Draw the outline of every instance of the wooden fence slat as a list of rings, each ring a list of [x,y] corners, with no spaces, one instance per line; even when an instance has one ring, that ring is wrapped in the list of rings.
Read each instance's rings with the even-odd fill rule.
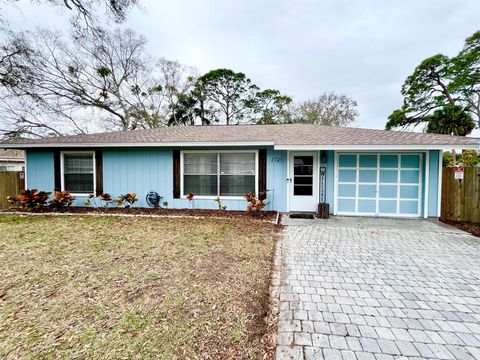
[[[7,200],[7,196],[14,196],[20,193],[23,189],[22,181],[20,180],[20,176],[21,172],[0,172],[0,208],[6,208],[11,207]]]
[[[464,180],[454,180],[455,168],[444,168],[442,172],[443,178],[442,182],[441,209],[441,220],[467,221],[480,223],[480,169],[476,168],[464,168]]]

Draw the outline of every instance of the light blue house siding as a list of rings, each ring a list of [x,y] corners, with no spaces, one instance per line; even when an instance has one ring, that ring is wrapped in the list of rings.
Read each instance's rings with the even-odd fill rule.
[[[36,188],[35,189],[52,192],[54,188],[54,160],[52,151],[26,151],[26,187],[30,189]]]
[[[192,207],[206,209],[218,209],[218,205],[213,199],[194,199],[193,204],[184,198],[177,199],[173,198],[173,150],[161,148],[118,148],[116,149],[105,149],[103,153],[103,173],[104,191],[114,196],[130,192],[136,192],[139,199],[137,206],[146,207],[145,197],[148,192],[153,191],[159,193],[163,201],[168,202],[168,208],[188,208]],[[273,148],[267,148],[267,197],[269,201],[267,208],[286,212],[286,197],[285,190],[286,168],[286,151],[274,151]],[[222,204],[227,206],[227,210],[245,210],[247,203],[242,199],[224,199]],[[244,147],[236,149],[246,150],[251,148]]]
[[[443,152],[438,150],[430,150],[429,163],[429,182],[428,213],[428,217],[435,217],[439,216],[439,208],[440,204],[438,203],[439,197],[439,192],[442,190],[438,188],[439,182],[439,174],[441,163],[441,157],[443,156]]]
[[[168,208],[189,208],[193,205],[186,199],[173,199],[173,149],[157,148],[151,148],[109,148],[103,149],[103,190],[114,197],[129,192],[136,192],[139,200],[135,206],[147,207],[145,199],[146,194],[151,191],[158,192],[168,204]],[[287,205],[288,152],[283,150],[275,150],[271,147],[267,147],[267,197],[269,201],[268,209],[288,212]],[[53,151],[27,150],[26,165],[27,187],[48,191],[54,191],[54,160]],[[438,191],[439,159],[442,151],[430,150],[428,189],[428,216],[433,217],[438,216]],[[327,151],[327,162],[321,165],[327,167],[326,184],[326,199],[330,206],[330,213],[334,212],[334,197],[335,151]],[[194,199],[194,208],[216,209],[218,205],[215,201],[208,199]],[[221,201],[230,210],[244,210],[246,206],[246,200],[226,200]],[[424,200],[426,191],[425,174],[426,152],[423,152],[422,191]],[[86,198],[78,198],[74,205],[82,205]],[[424,214],[424,204],[422,203],[422,217]],[[248,147],[236,148],[239,149],[253,149]]]

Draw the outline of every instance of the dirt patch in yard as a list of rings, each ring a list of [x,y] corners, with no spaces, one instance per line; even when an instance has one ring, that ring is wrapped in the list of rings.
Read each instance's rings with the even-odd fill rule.
[[[245,218],[225,219],[82,217],[0,215],[0,357],[10,359],[37,357],[47,359],[74,358],[257,359],[265,355],[261,339],[268,330],[264,320],[267,314],[274,247],[278,234],[274,225]]]
[[[479,223],[465,222],[460,221],[444,220],[443,222],[447,224],[468,232],[475,236],[480,237],[480,225]]]

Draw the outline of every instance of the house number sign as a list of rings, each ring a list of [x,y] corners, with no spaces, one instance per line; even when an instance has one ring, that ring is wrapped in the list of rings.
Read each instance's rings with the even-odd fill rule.
[[[271,162],[274,163],[281,163],[283,162],[283,158],[279,157],[274,157],[276,156],[272,157]]]
[[[326,167],[320,167],[320,203],[325,203],[326,201]]]

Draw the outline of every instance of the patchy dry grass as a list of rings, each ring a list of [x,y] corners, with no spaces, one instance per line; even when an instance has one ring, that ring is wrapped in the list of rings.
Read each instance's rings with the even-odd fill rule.
[[[23,358],[111,358],[122,359],[143,358],[185,359],[208,358],[261,358],[260,338],[265,330],[264,319],[268,298],[268,290],[275,236],[273,225],[246,220],[216,220],[78,217],[27,217],[2,215],[0,219],[0,357],[12,359]]]

